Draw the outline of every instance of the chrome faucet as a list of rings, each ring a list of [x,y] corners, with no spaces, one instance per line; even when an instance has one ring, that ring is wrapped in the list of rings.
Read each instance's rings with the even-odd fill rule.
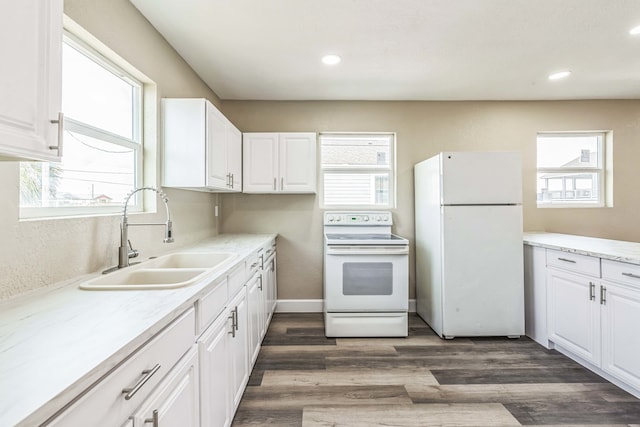
[[[133,226],[148,226],[163,225],[165,229],[164,243],[172,243],[174,240],[172,236],[172,224],[170,212],[168,204],[168,198],[164,192],[153,187],[140,187],[129,193],[124,202],[123,213],[120,226],[120,245],[118,251],[118,267],[107,270],[105,273],[118,269],[130,266],[129,260],[138,256],[138,251],[133,248],[128,237],[128,227]],[[136,193],[145,190],[154,191],[164,202],[166,210],[166,222],[162,223],[128,223],[127,210],[129,199]]]

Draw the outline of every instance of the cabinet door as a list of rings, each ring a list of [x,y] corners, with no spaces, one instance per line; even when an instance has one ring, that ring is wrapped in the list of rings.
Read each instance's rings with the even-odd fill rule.
[[[599,284],[593,279],[569,272],[548,268],[547,273],[548,323],[549,340],[582,358],[596,365],[600,364],[600,306],[597,296]]]
[[[23,159],[58,161],[62,154],[58,147],[58,125],[50,121],[58,119],[58,115],[61,110],[61,61],[63,0],[21,0],[19,1],[3,1],[0,17],[0,52],[4,64],[0,84],[0,159],[18,160]]]
[[[249,366],[253,366],[257,358],[260,346],[261,339],[262,325],[261,326],[263,306],[262,294],[259,275],[255,275],[247,284],[247,295],[249,318],[249,348],[250,362]]]
[[[236,323],[236,327],[229,344],[229,366],[231,379],[232,401],[232,413],[236,409],[240,401],[249,376],[248,341],[248,314],[246,298],[246,287],[243,286],[236,296],[229,305],[231,311],[235,310]]]
[[[247,193],[272,193],[278,191],[277,173],[278,163],[278,133],[245,133],[243,136],[243,191]]]
[[[230,185],[231,183],[230,189],[236,192],[242,191],[242,134],[232,123],[228,122],[227,143],[227,164],[228,172],[231,176]]]
[[[638,325],[640,325],[640,290],[617,285],[607,282],[603,282],[604,289],[601,296],[605,297],[601,303],[602,311],[602,327],[603,353],[602,368],[607,372],[636,389],[640,389],[640,340],[638,336]]]
[[[229,359],[228,354],[228,342],[231,336],[228,331],[227,314],[223,313],[218,318],[203,334],[198,342],[200,373],[200,387],[201,393],[200,398],[201,420],[203,426],[211,426],[228,427],[231,422],[231,390],[229,382],[229,371],[227,367]]]
[[[134,426],[156,425],[165,426],[199,427],[199,405],[198,354],[195,344],[176,365],[133,416]]]
[[[228,121],[212,104],[207,101],[206,108],[207,120],[206,137],[207,143],[206,147],[207,155],[207,188],[228,190],[227,151],[227,127]]]
[[[276,269],[276,256],[274,255],[270,260],[267,266],[267,284],[268,282],[267,291],[267,326],[271,319],[276,307],[277,299],[277,292]]]
[[[279,139],[279,177],[278,188],[281,192],[298,193],[316,193],[316,133],[281,133]]]

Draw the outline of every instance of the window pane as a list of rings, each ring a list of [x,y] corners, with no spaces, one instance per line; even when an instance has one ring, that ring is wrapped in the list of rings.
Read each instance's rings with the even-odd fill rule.
[[[349,205],[353,206],[364,205],[370,205],[389,206],[389,173],[372,174],[344,173],[334,173],[325,171],[324,176],[324,205]]]
[[[21,163],[21,207],[97,206],[114,206],[121,205],[126,196],[134,187],[135,166],[136,162],[134,150],[66,130],[64,139],[65,153],[62,163]]]
[[[322,167],[365,167],[369,169],[373,167],[379,167],[388,168],[390,164],[390,140],[389,136],[365,136],[351,135],[349,136],[323,136],[321,150]]]
[[[136,140],[138,136],[134,135],[133,120],[135,95],[138,88],[97,63],[65,42],[63,46],[63,110],[66,116],[76,120],[127,138]]]
[[[601,137],[598,135],[578,135],[564,136],[538,135],[537,142],[537,162],[538,168],[598,168],[601,164],[600,157]]]
[[[600,198],[599,192],[598,173],[537,173],[538,185],[538,190],[537,199],[539,204],[563,202],[568,203],[574,202],[587,203],[598,203]]]

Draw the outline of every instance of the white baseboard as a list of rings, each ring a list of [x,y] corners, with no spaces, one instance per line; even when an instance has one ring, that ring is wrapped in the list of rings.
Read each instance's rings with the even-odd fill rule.
[[[323,299],[281,299],[277,301],[276,312],[279,313],[319,313],[323,312]],[[409,312],[416,312],[416,303],[415,299],[409,299]]]

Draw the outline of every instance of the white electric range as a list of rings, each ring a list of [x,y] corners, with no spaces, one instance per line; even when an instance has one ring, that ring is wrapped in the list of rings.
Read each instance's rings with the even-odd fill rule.
[[[408,240],[391,233],[392,217],[391,212],[371,211],[330,211],[324,213],[324,304],[325,334],[329,337],[384,337],[408,335],[408,259],[409,247]]]

